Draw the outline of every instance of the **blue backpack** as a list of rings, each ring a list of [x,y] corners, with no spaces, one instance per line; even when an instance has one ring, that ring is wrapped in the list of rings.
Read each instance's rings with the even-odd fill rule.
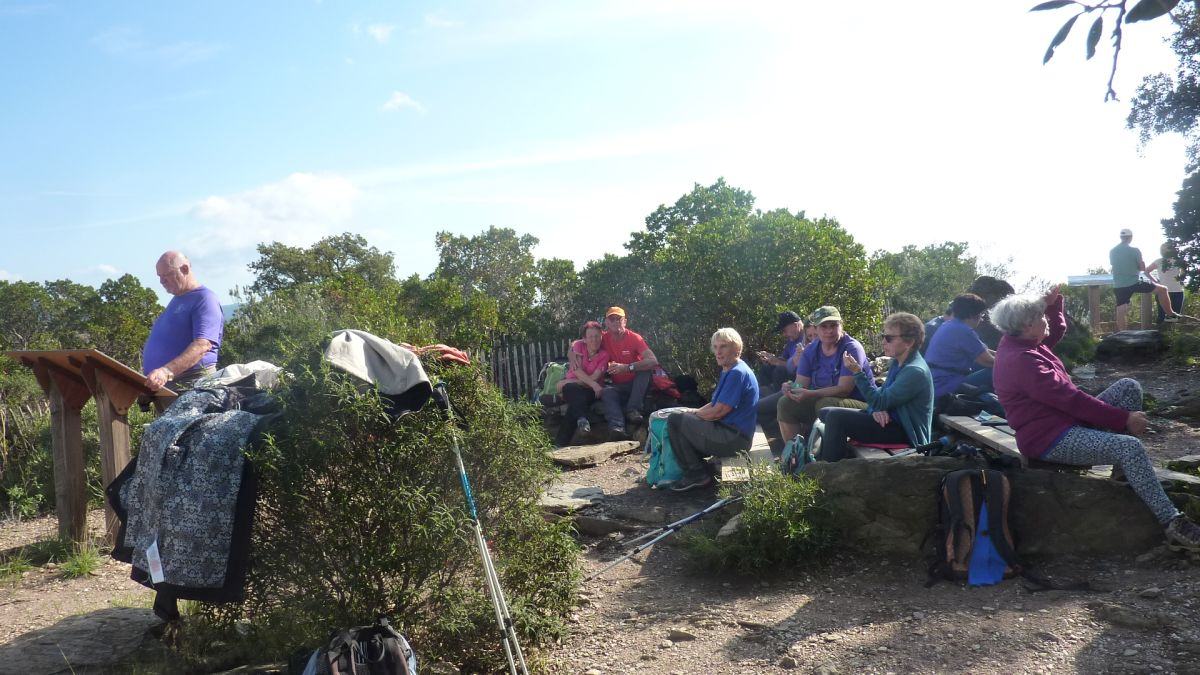
[[[648,456],[648,467],[646,475],[646,482],[652,488],[666,487],[682,479],[683,473],[672,450],[667,430],[667,418],[670,414],[688,411],[692,408],[682,407],[672,407],[653,412],[650,416],[648,426],[648,433],[643,456]]]

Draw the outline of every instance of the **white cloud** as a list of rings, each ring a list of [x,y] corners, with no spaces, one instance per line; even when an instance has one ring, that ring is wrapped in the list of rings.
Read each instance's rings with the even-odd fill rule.
[[[333,174],[295,173],[280,181],[232,195],[207,197],[194,206],[190,215],[205,225],[188,245],[188,250],[203,256],[229,252],[247,252],[260,243],[278,241],[291,245],[308,244],[344,225],[351,217],[360,191],[349,179]]]
[[[380,44],[388,43],[392,33],[395,29],[395,25],[378,23],[369,25],[366,28],[367,33]]]
[[[408,108],[422,114],[427,112],[425,107],[420,103],[407,94],[399,91],[394,91],[386,102],[380,107],[384,111],[397,111]]]
[[[104,52],[114,56],[122,56],[136,60],[156,62],[171,67],[180,67],[194,64],[210,59],[225,47],[220,44],[189,40],[162,44],[156,44],[144,38],[139,29],[124,26],[110,29],[93,37],[91,43]]]
[[[19,276],[16,275],[6,270],[0,269],[0,281],[14,281],[19,280]]]
[[[446,18],[436,13],[426,13],[423,18],[425,27],[437,29],[444,29],[455,28],[461,26],[463,22]]]

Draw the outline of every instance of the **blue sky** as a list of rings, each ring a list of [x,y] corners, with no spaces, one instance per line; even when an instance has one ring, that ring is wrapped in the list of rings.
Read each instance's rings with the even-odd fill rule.
[[[1066,13],[1028,14],[1029,2],[856,3],[656,1],[570,2],[322,2],[181,3],[0,0],[0,86],[7,95],[0,112],[0,279],[70,279],[89,284],[129,271],[157,290],[153,261],[168,247],[189,253],[202,280],[222,295],[251,279],[245,267],[263,240],[306,245],[325,235],[351,230],[395,254],[400,275],[430,273],[436,262],[432,236],[440,229],[471,234],[496,224],[539,236],[538,254],[586,261],[620,248],[653,208],[719,176],[754,193],[763,209],[782,207],[836,217],[870,250],[966,239],[986,261],[1012,260],[1020,278],[1060,279],[1103,263],[1120,227],[1132,227],[1149,263],[1183,175],[1181,141],[1165,137],[1142,149],[1124,125],[1126,103],[1102,103],[1111,51],[1084,62],[1081,28],[1043,68],[1041,54]],[[1129,27],[1116,89],[1127,100],[1143,74],[1172,68],[1162,21]]]

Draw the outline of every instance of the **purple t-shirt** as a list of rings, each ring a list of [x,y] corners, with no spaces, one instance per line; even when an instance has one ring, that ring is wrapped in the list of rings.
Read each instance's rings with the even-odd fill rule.
[[[856,375],[844,365],[842,354],[847,352],[857,361],[869,379],[873,379],[873,371],[864,349],[859,342],[846,333],[837,344],[837,349],[833,355],[827,357],[822,350],[819,339],[807,346],[801,354],[795,375],[810,378],[809,389],[818,389],[835,386],[842,376],[853,377]],[[864,400],[861,393],[856,386],[846,398]]]
[[[931,341],[925,355],[925,359],[931,370],[936,397],[955,392],[972,370],[975,361],[987,348],[978,335],[971,327],[955,317],[943,323]]]
[[[165,309],[155,321],[143,348],[142,361],[143,372],[148,374],[153,370],[163,366],[181,354],[193,340],[200,338],[208,339],[212,344],[212,348],[204,354],[196,367],[215,365],[218,357],[218,351],[223,335],[223,314],[217,296],[203,285],[194,290],[179,296],[174,296]]]

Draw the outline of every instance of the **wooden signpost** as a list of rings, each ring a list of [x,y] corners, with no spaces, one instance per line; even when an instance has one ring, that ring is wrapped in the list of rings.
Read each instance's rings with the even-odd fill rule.
[[[4,354],[32,369],[41,388],[50,402],[56,508],[60,538],[80,543],[86,541],[86,506],[87,502],[82,445],[81,410],[90,398],[96,400],[99,428],[99,445],[103,485],[108,486],[130,461],[130,436],[127,418],[128,409],[143,394],[154,396],[157,404],[169,403],[177,395],[166,388],[154,393],[145,388],[143,374],[96,350],[87,350],[11,351]],[[111,546],[115,541],[117,526],[116,515],[105,503],[106,539]]]

